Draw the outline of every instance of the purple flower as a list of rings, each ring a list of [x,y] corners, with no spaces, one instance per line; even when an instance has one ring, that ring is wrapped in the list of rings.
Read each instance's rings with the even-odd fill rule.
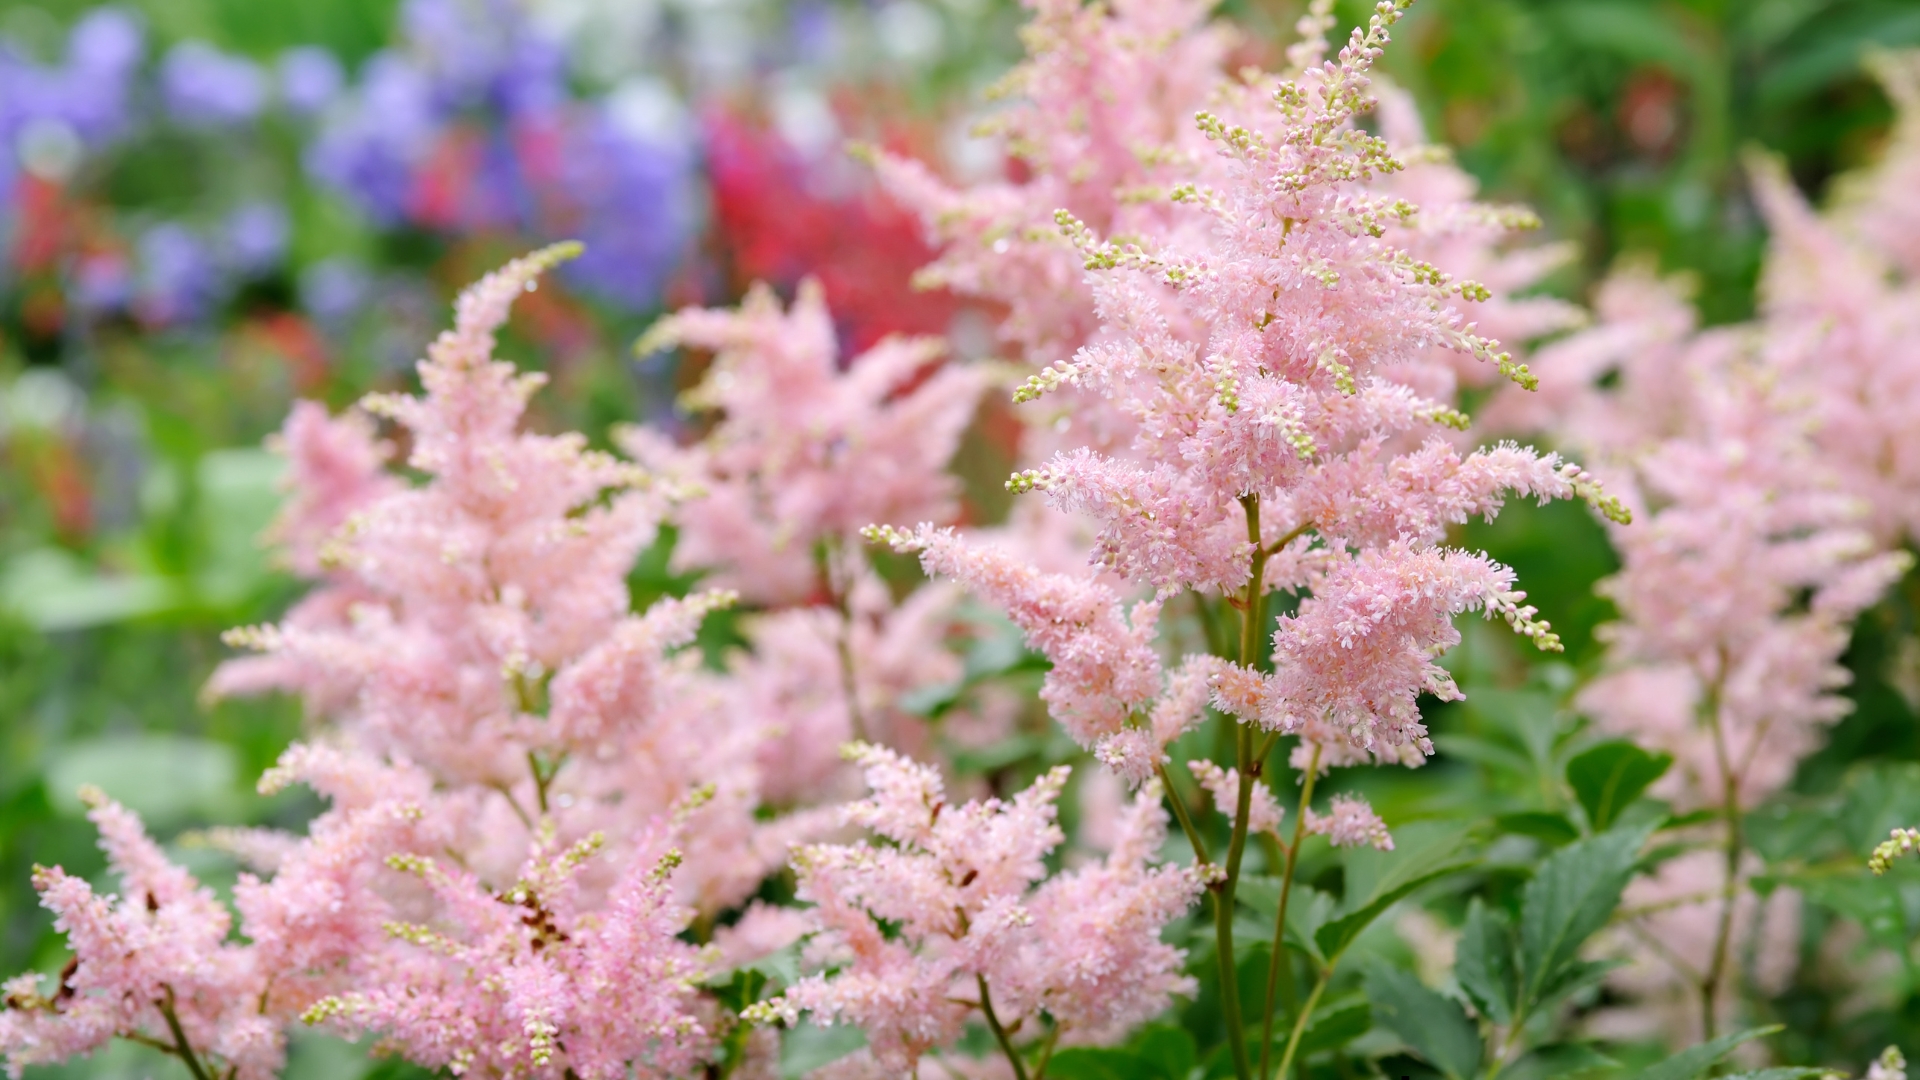
[[[161,70],[161,89],[169,114],[183,124],[196,127],[211,127],[244,123],[257,117],[266,101],[266,81],[258,66],[245,58],[226,54],[203,42],[191,41],[175,46],[164,59]]]
[[[241,206],[230,215],[225,225],[224,235],[226,264],[243,276],[257,276],[275,269],[285,257],[289,239],[290,227],[286,211],[278,205],[262,202],[255,202]]]
[[[299,294],[303,308],[318,321],[329,326],[337,326],[352,318],[367,301],[372,284],[365,270],[350,261],[339,258],[329,258],[313,264],[302,273],[299,280]]]
[[[130,269],[124,256],[116,252],[102,252],[82,256],[74,267],[67,296],[83,314],[95,316],[124,309],[132,298],[133,283]]]
[[[214,262],[204,243],[184,226],[176,223],[163,223],[150,229],[140,240],[138,255],[139,267],[135,307],[141,318],[149,323],[166,326],[190,322],[206,313],[218,296],[219,282]]]
[[[378,224],[390,226],[404,222],[414,185],[413,171],[434,140],[441,123],[431,102],[431,88],[424,74],[404,57],[382,52],[369,60],[362,72],[362,85],[348,107],[335,116],[308,147],[304,161],[310,174],[349,197]]]
[[[330,52],[320,47],[302,46],[285,51],[279,58],[278,67],[281,99],[289,110],[300,115],[312,115],[321,111],[339,95],[345,83],[345,75],[339,60]]]
[[[562,272],[582,288],[608,302],[631,309],[652,307],[684,250],[690,216],[688,177],[692,162],[688,147],[639,136],[623,128],[607,109],[597,109],[570,128],[560,164],[560,178],[568,200],[580,208],[582,218],[575,230],[588,241],[584,254]]]
[[[0,144],[10,148],[22,131],[33,126],[58,126],[87,146],[98,147],[121,135],[128,126],[127,93],[143,47],[139,24],[123,10],[108,7],[95,10],[80,20],[70,33],[63,66],[45,67],[28,61],[0,42]]]

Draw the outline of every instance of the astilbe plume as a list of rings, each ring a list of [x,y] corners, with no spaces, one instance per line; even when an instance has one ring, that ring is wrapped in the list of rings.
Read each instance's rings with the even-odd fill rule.
[[[714,429],[694,448],[674,447],[652,432],[630,430],[623,442],[641,461],[700,489],[677,513],[676,568],[712,568],[714,584],[738,590],[750,602],[793,603],[825,590],[821,546],[831,554],[855,541],[858,529],[873,521],[901,518],[950,520],[956,510],[957,481],[945,471],[984,387],[978,372],[962,365],[936,365],[945,348],[937,339],[889,337],[843,364],[822,289],[804,281],[790,310],[784,310],[770,289],[757,285],[738,311],[688,309],[659,322],[637,347],[641,352],[677,345],[713,352],[713,364],[685,400],[696,410],[717,413]]]
[[[1696,334],[1683,299],[1644,269],[1628,268],[1602,288],[1595,327],[1541,353],[1542,368],[1562,378],[1560,433],[1606,475],[1635,511],[1635,524],[1612,531],[1623,569],[1601,585],[1622,616],[1601,631],[1608,648],[1606,669],[1582,691],[1578,702],[1603,728],[1672,754],[1679,766],[1655,789],[1686,809],[1713,808],[1729,821],[1788,783],[1798,762],[1819,745],[1822,729],[1847,711],[1836,691],[1847,679],[1838,661],[1854,619],[1903,570],[1903,557],[1876,553],[1864,511],[1815,442],[1816,419],[1789,385],[1816,345],[1811,335],[1733,328]],[[1786,889],[1763,903],[1746,889],[1756,865],[1741,855],[1735,827],[1724,823],[1695,837],[1701,848],[1632,883],[1625,894],[1636,934],[1619,934],[1615,946],[1633,961],[1611,980],[1636,1006],[1614,1010],[1601,1024],[1615,1032],[1711,1032],[1737,1009],[1736,985],[1777,986],[1791,971],[1798,902]],[[1731,970],[1736,954],[1756,958],[1744,973]],[[1735,952],[1742,941],[1758,942],[1757,952]]]
[[[123,893],[101,897],[84,881],[56,868],[35,868],[34,885],[75,952],[50,994],[41,993],[39,976],[24,974],[5,983],[5,1011],[0,1013],[0,1048],[5,1049],[8,1075],[19,1079],[25,1067],[89,1054],[119,1036],[173,1049],[184,1040],[246,1080],[266,1080],[277,1075],[284,1061],[285,1043],[277,1021],[257,1007],[270,982],[271,969],[262,966],[253,949],[227,941],[231,917],[211,891],[169,861],[129,811],[93,789],[82,793]]]
[[[1183,952],[1160,941],[1160,928],[1195,902],[1209,877],[1205,869],[1150,865],[1167,823],[1151,786],[1129,808],[1105,861],[1049,876],[1043,859],[1065,839],[1055,822],[1055,803],[1068,777],[1062,766],[1010,799],[949,805],[936,771],[875,746],[855,745],[849,751],[864,771],[873,795],[846,808],[847,822],[865,827],[883,842],[809,846],[795,851],[800,898],[813,904],[809,956],[836,969],[804,978],[779,997],[749,1009],[750,1016],[793,1023],[804,1011],[823,1023],[847,1022],[864,1029],[876,1060],[895,1073],[912,1070],[922,1056],[957,1039],[968,1016],[977,1008],[1002,1042],[1025,1021],[1031,1031],[1044,1013],[1056,1037],[1078,1042],[1110,1040],[1166,1008],[1173,994],[1191,992],[1191,981],[1180,973]]]
[[[1368,73],[1402,7],[1386,4],[1334,61],[1307,63],[1293,82],[1249,74],[1205,85],[1219,113],[1202,112],[1186,136],[1151,119],[1133,96],[1100,97],[1085,81],[1052,76],[1095,55],[1101,79],[1124,71],[1131,86],[1190,76],[1190,54],[1209,56],[1199,8],[1146,5],[1040,13],[1035,56],[1022,71],[1021,148],[1048,138],[1108,140],[1154,166],[1157,188],[1108,190],[1105,222],[1127,215],[1109,240],[1068,208],[1056,212],[1058,238],[1041,238],[1026,221],[1024,243],[1074,249],[1098,329],[1055,337],[1086,344],[1027,381],[1015,400],[1031,400],[1071,385],[1128,436],[1107,446],[1074,446],[1009,481],[1013,491],[1044,490],[1057,508],[1089,517],[1098,530],[1093,559],[1110,580],[1042,574],[931,528],[874,533],[1002,604],[1055,666],[1044,695],[1081,742],[1111,748],[1160,692],[1161,671],[1149,641],[1158,599],[1124,613],[1122,587],[1144,587],[1163,599],[1189,589],[1250,601],[1272,588],[1310,595],[1274,635],[1274,672],[1216,669],[1216,705],[1276,732],[1302,732],[1396,759],[1427,752],[1415,696],[1458,694],[1433,658],[1458,639],[1450,618],[1469,609],[1503,617],[1545,648],[1557,643],[1503,568],[1480,554],[1439,547],[1450,525],[1497,511],[1508,492],[1547,498],[1583,497],[1616,517],[1625,513],[1579,467],[1511,445],[1464,454],[1438,433],[1465,418],[1390,377],[1439,346],[1477,357],[1527,385],[1532,376],[1462,318],[1454,302],[1488,295],[1395,247],[1396,230],[1421,212],[1367,186],[1401,167],[1384,142],[1352,126],[1367,106]],[[1136,778],[1154,771],[1158,749],[1126,767]],[[1112,122],[1068,124],[1061,117],[1109,115]],[[1144,18],[1163,31],[1155,38],[1135,33]],[[973,259],[962,243],[947,258]]]
[[[297,1020],[383,1034],[386,1048],[429,1066],[503,1077],[678,1076],[710,1052],[710,1007],[695,988],[711,959],[679,936],[696,914],[738,905],[784,857],[790,824],[756,821],[758,724],[727,712],[696,658],[673,655],[726,594],[703,594],[630,613],[625,571],[652,536],[668,493],[638,467],[587,449],[579,436],[537,436],[518,429],[527,397],[540,382],[491,357],[495,332],[539,273],[569,253],[563,246],[516,261],[469,290],[420,369],[425,396],[372,398],[365,407],[405,428],[419,485],[388,478],[365,418],[327,419],[312,408],[297,409],[282,440],[295,490],[276,535],[321,582],[279,625],[236,631],[231,640],[264,653],[228,662],[209,686],[214,695],[280,688],[304,692],[319,728],[261,780],[264,792],[302,782],[331,803],[300,838],[230,837],[274,864],[235,886],[240,936],[229,942],[227,911],[162,858],[124,811],[103,803],[94,813],[130,898],[112,905],[57,870],[39,880],[75,946],[76,962],[50,997],[16,979],[0,1033],[11,1068],[88,1051],[115,1033],[169,1049],[193,1065],[269,1077],[283,1055],[283,1027]]]

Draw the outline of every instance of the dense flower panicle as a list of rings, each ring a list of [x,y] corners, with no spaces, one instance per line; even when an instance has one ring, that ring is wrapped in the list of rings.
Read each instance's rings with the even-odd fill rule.
[[[701,968],[694,947],[676,939],[687,917],[674,903],[666,880],[678,853],[633,861],[592,917],[579,910],[577,873],[600,845],[597,834],[564,849],[555,848],[548,833],[510,889],[498,894],[465,871],[425,857],[391,857],[393,869],[416,875],[438,902],[442,916],[432,924],[389,922],[385,931],[400,942],[354,991],[322,1000],[307,1011],[308,1022],[327,1022],[350,1034],[378,1030],[423,1065],[511,1077],[560,1077],[567,1073],[604,1080],[630,1076],[636,1064],[645,1076],[679,1076],[703,1050],[704,1034],[690,1007]]]
[[[1236,814],[1239,781],[1238,769],[1220,767],[1211,761],[1195,760],[1188,763],[1188,769],[1197,781],[1211,796],[1216,810],[1229,820]],[[1252,832],[1277,834],[1285,810],[1276,801],[1271,788],[1262,783],[1256,783],[1252,786],[1248,828]]]
[[[355,513],[397,490],[400,484],[384,470],[391,450],[376,439],[369,418],[354,411],[332,418],[318,402],[297,401],[272,446],[286,457],[290,474],[287,481],[288,498],[277,518],[270,537],[284,550],[293,569],[304,576],[317,578],[323,571],[322,556],[326,543]]]
[[[271,1080],[284,1064],[285,1042],[276,1020],[260,1015],[259,1002],[271,983],[271,970],[260,965],[252,949],[226,941],[232,918],[211,891],[166,859],[132,814],[93,789],[83,793],[123,895],[98,896],[87,883],[57,868],[36,870],[34,884],[44,907],[56,914],[55,928],[66,934],[75,957],[50,994],[42,994],[37,976],[27,975],[8,981],[0,1021],[0,1042],[9,1075],[18,1079],[27,1065],[53,1063],[92,1052],[118,1036],[147,1038],[168,1046],[177,1045],[170,1025],[176,1021],[192,1046],[246,1080]]]
[[[929,575],[953,578],[1002,608],[1025,633],[1029,644],[1053,662],[1041,693],[1056,717],[1079,742],[1092,748],[1121,734],[1132,711],[1156,698],[1162,690],[1162,665],[1151,643],[1160,605],[1146,600],[1128,610],[1113,590],[1089,576],[1041,573],[1000,548],[970,545],[954,532],[923,524],[909,534],[883,527],[869,534],[901,552],[916,552]]]
[[[1421,386],[1453,387],[1413,371],[1449,350],[1530,388],[1533,377],[1462,314],[1492,293],[1425,262],[1417,252],[1465,250],[1496,266],[1495,234],[1523,217],[1468,203],[1464,177],[1434,172],[1422,181],[1442,202],[1430,213],[1382,187],[1405,165],[1354,120],[1371,106],[1369,73],[1404,5],[1385,3],[1334,59],[1325,59],[1324,10],[1310,18],[1292,77],[1194,75],[1165,65],[1219,55],[1200,8],[1145,4],[1041,14],[1010,136],[1015,150],[1109,140],[1129,150],[1109,177],[1087,166],[1080,205],[1059,198],[1068,169],[931,203],[958,235],[995,236],[987,246],[951,238],[941,280],[960,265],[1010,270],[1006,283],[1035,268],[1040,219],[1020,199],[1051,198],[1057,232],[1081,259],[1093,321],[1032,316],[1013,332],[1046,367],[1015,395],[1021,401],[1064,392],[1075,419],[1050,462],[1014,475],[1011,491],[1044,490],[1055,507],[1094,522],[1093,563],[1163,599],[1187,589],[1239,597],[1259,554],[1268,587],[1310,595],[1279,630],[1256,708],[1228,710],[1288,733],[1314,722],[1356,750],[1396,759],[1428,749],[1415,702],[1419,694],[1458,695],[1433,658],[1457,640],[1450,618],[1470,609],[1499,615],[1543,649],[1559,644],[1503,568],[1482,556],[1440,548],[1451,525],[1496,513],[1508,495],[1582,499],[1618,521],[1627,510],[1581,468],[1512,444],[1464,453],[1441,433],[1467,419]],[[1086,670],[1117,686],[1107,668],[1085,666],[1088,650],[1038,641],[1034,621],[1055,635],[1076,623],[1036,611],[1014,617],[1055,665],[1048,702],[1081,742],[1118,738],[1131,712],[1148,702],[1159,673],[1097,696],[1070,689]],[[950,573],[1001,604],[1031,605],[1040,576],[1025,579],[1000,556],[965,555],[949,540],[935,553],[924,530],[911,541],[931,571]],[[1171,79],[1205,107],[1190,127],[1152,119],[1164,103],[1131,97],[1155,78]],[[1054,76],[1085,63],[1101,72],[1151,70],[1107,95],[1096,84]],[[991,235],[964,206],[1029,216]],[[1525,334],[1565,324],[1565,310],[1509,320]],[[1147,754],[1116,744],[1101,755],[1139,775]],[[1116,599],[1108,629],[1070,639],[1112,646],[1122,635]],[[992,578],[937,566],[995,566]]]
[[[1920,536],[1920,453],[1911,437],[1912,417],[1920,413],[1920,270],[1893,264],[1872,238],[1852,236],[1841,224],[1817,217],[1777,163],[1758,158],[1753,169],[1755,194],[1773,234],[1761,284],[1762,314],[1771,333],[1782,336],[1803,334],[1817,340],[1783,375],[1812,401],[1815,446],[1847,491],[1868,503],[1868,526],[1882,547]],[[1892,238],[1903,235],[1898,220],[1868,231]],[[1885,167],[1901,167],[1897,148]],[[1920,116],[1920,102],[1904,106]],[[1908,128],[1920,122],[1908,117],[1900,123]]]
[[[1338,795],[1331,802],[1329,813],[1321,815],[1309,809],[1306,813],[1306,832],[1325,836],[1334,847],[1370,846],[1385,851],[1394,851],[1394,843],[1388,828],[1364,799],[1356,796]]]
[[[1801,399],[1780,389],[1809,342],[1786,334],[1758,343],[1735,331],[1719,331],[1673,347],[1617,353],[1617,381],[1577,407],[1588,451],[1618,473],[1643,520],[1614,534],[1624,569],[1602,587],[1620,609],[1623,620],[1604,629],[1612,658],[1610,669],[1584,691],[1581,701],[1604,725],[1674,754],[1683,768],[1669,782],[1680,799],[1719,804],[1733,782],[1743,807],[1783,786],[1798,761],[1818,745],[1820,729],[1846,712],[1839,659],[1853,620],[1903,570],[1903,557],[1874,553],[1863,510],[1809,438],[1813,423]],[[1650,418],[1685,413],[1687,426],[1661,431]],[[1595,331],[1622,345],[1637,340],[1602,323]]]
[[[303,782],[332,803],[299,838],[254,838],[272,857],[268,876],[242,875],[234,894],[247,944],[222,944],[228,916],[207,897],[208,956],[161,957],[193,1050],[256,1076],[280,1050],[280,1028],[299,1017],[382,1034],[389,1046],[426,1065],[507,1077],[678,1075],[709,1052],[696,951],[678,939],[696,909],[710,914],[740,903],[817,823],[803,816],[760,822],[756,754],[768,734],[756,717],[736,715],[697,657],[675,652],[730,595],[705,592],[630,614],[625,574],[665,508],[662,486],[635,466],[585,448],[579,436],[543,437],[519,429],[527,398],[540,381],[492,357],[495,331],[538,274],[568,252],[558,247],[516,262],[468,291],[420,368],[425,396],[373,398],[367,408],[404,426],[422,485],[410,486],[378,469],[383,455],[364,421],[297,410],[283,441],[295,490],[279,534],[322,579],[281,625],[236,631],[231,640],[264,652],[222,667],[212,693],[299,689],[324,726],[262,779],[263,791]],[[188,903],[151,851],[135,873],[165,912]],[[98,1022],[95,1043],[117,1031],[155,1031],[145,1015]],[[139,854],[117,817],[102,821],[117,850]],[[116,1007],[153,1009],[150,985]],[[44,1024],[49,1014],[29,1009],[6,1022]],[[252,984],[199,989],[215,976]],[[83,899],[61,884],[63,909]],[[665,853],[667,835],[691,854]]]
[[[830,313],[817,283],[803,282],[792,308],[784,312],[771,290],[757,286],[737,312],[689,309],[660,322],[639,345],[641,352],[674,345],[712,351],[715,359],[702,382],[686,396],[690,406],[720,414],[713,432],[696,448],[675,448],[651,433],[633,432],[625,444],[643,463],[701,488],[675,515],[680,532],[674,565],[712,570],[710,580],[759,603],[791,603],[806,599],[820,587],[816,544],[845,544],[864,525],[881,520],[952,520],[958,483],[945,471],[985,384],[975,368],[949,364],[933,368],[944,347],[933,339],[887,338],[842,366]]]
[[[1383,758],[1399,759],[1408,747],[1423,755],[1433,752],[1415,699],[1423,692],[1447,701],[1461,696],[1450,675],[1433,661],[1460,639],[1452,617],[1471,609],[1504,618],[1520,633],[1549,648],[1558,642],[1513,585],[1512,571],[1480,554],[1437,548],[1420,549],[1398,542],[1336,563],[1294,614],[1282,617],[1274,636],[1275,673],[1266,676],[1237,666],[1215,678],[1214,704],[1221,710],[1274,731],[1303,734],[1323,746],[1336,740]],[[1327,764],[1347,763],[1351,755]]]
[[[816,932],[808,951],[817,961],[839,966],[832,975],[811,975],[749,1013],[790,1022],[806,1011],[822,1022],[850,1022],[864,1029],[877,1059],[893,1070],[910,1070],[923,1053],[957,1038],[984,985],[998,1021],[1010,1026],[1042,1010],[1074,1037],[1085,1040],[1112,1039],[1165,1008],[1171,995],[1191,990],[1179,970],[1183,953],[1158,941],[1160,927],[1195,901],[1206,880],[1201,870],[1148,865],[1166,828],[1157,788],[1148,787],[1130,810],[1118,840],[1105,862],[1047,878],[1044,856],[1065,839],[1055,822],[1055,803],[1068,776],[1060,767],[1011,799],[948,805],[937,773],[881,748],[856,745],[851,752],[866,773],[873,795],[848,807],[848,818],[892,844],[813,845],[796,852],[800,898],[811,902]],[[882,933],[881,921],[900,927],[897,934]]]
[[[903,706],[905,695],[918,688],[954,684],[965,674],[962,662],[945,644],[953,631],[954,592],[949,585],[920,588],[896,605],[878,577],[863,575],[851,588],[845,617],[825,606],[784,609],[743,619],[741,629],[751,648],[729,656],[725,691],[734,710],[765,720],[773,729],[759,747],[760,792],[769,804],[786,805],[856,797],[861,789],[837,749],[852,740],[868,740],[921,757],[933,751],[930,726]],[[1004,717],[982,716],[982,736],[1002,729]],[[843,666],[842,645],[851,662]]]
[[[1004,306],[1001,334],[1037,367],[1066,359],[1099,328],[1093,301],[1082,285],[1081,255],[1057,241],[1053,214],[1062,208],[1093,227],[1113,234],[1162,231],[1168,218],[1164,195],[1184,175],[1183,164],[1203,146],[1190,121],[1214,88],[1231,39],[1225,29],[1207,25],[1209,5],[1188,0],[1136,0],[1108,5],[1086,5],[1070,0],[1031,0],[1032,18],[1022,33],[1030,56],[1001,81],[995,92],[1014,99],[977,130],[998,136],[1028,176],[1023,182],[995,181],[955,190],[917,161],[891,155],[878,157],[877,174],[890,195],[919,213],[942,252],[918,279]]]

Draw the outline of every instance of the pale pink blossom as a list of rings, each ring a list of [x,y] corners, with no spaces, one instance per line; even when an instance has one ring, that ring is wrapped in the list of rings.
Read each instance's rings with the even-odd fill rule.
[[[1307,833],[1326,837],[1334,847],[1370,846],[1385,851],[1394,850],[1394,843],[1386,825],[1374,812],[1365,799],[1356,796],[1336,795],[1331,802],[1329,812],[1323,816],[1308,808],[1305,819]]]
[[[819,543],[845,545],[869,522],[892,520],[952,520],[959,481],[945,471],[985,384],[976,368],[938,363],[945,349],[940,341],[890,338],[843,364],[822,289],[808,280],[786,312],[766,286],[754,288],[738,311],[684,309],[655,326],[641,345],[642,350],[675,345],[711,351],[715,356],[703,379],[684,399],[693,409],[718,413],[714,429],[696,447],[676,448],[650,432],[630,431],[622,440],[638,460],[698,489],[674,515],[679,531],[673,566],[711,570],[707,580],[761,603],[795,603],[823,588]]]
[[[814,961],[839,967],[832,975],[811,975],[749,1013],[790,1022],[806,1011],[819,1023],[849,1022],[864,1029],[875,1057],[890,1069],[910,1071],[924,1054],[957,1038],[970,1011],[991,1005],[999,1022],[1010,1026],[1040,1011],[1080,1039],[1109,1040],[1164,1009],[1172,994],[1190,992],[1191,984],[1180,972],[1182,952],[1159,941],[1160,927],[1190,906],[1204,886],[1202,871],[1149,865],[1164,836],[1165,817],[1152,784],[1132,806],[1106,861],[1048,878],[1043,858],[1065,838],[1056,825],[1054,804],[1068,776],[1057,768],[1011,799],[949,805],[937,773],[878,747],[855,749],[873,795],[848,807],[848,817],[891,844],[816,845],[796,852],[801,898],[811,902],[817,932],[807,951]],[[881,920],[898,928],[898,934],[883,934]]]

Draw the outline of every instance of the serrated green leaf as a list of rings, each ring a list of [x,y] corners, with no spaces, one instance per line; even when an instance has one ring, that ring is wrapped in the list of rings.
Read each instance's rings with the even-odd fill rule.
[[[1370,964],[1363,980],[1375,1021],[1394,1032],[1422,1057],[1456,1080],[1465,1080],[1477,1071],[1481,1057],[1481,1042],[1477,1032],[1458,1003],[1422,985],[1412,974],[1382,963]]]
[[[1512,929],[1504,914],[1488,908],[1476,897],[1471,902],[1456,951],[1455,978],[1480,1011],[1496,1024],[1507,1024],[1513,1019],[1518,990],[1513,954],[1514,945]]]
[[[1456,823],[1428,820],[1405,824],[1394,828],[1395,850],[1384,851],[1368,846],[1349,848],[1341,852],[1344,888],[1343,911],[1356,910],[1403,883],[1456,860],[1456,855],[1465,838],[1465,831]]]
[[[1694,1080],[1719,1061],[1740,1044],[1784,1030],[1784,1025],[1773,1025],[1727,1035],[1687,1049],[1641,1072],[1637,1080]]]
[[[1425,885],[1476,864],[1464,862],[1442,866],[1400,883],[1377,895],[1362,907],[1327,923],[1316,930],[1312,938],[1320,953],[1329,963],[1336,962],[1341,954],[1370,924],[1395,903]]]
[[[1671,755],[1650,753],[1628,741],[1611,741],[1594,746],[1571,759],[1566,766],[1566,775],[1595,832],[1606,832],[1619,817],[1622,810],[1636,799],[1672,765]]]
[[[1576,962],[1578,950],[1590,936],[1605,924],[1618,904],[1648,830],[1639,828],[1613,831],[1575,843],[1547,857],[1524,890],[1519,937],[1520,992],[1515,1011],[1522,1014],[1544,997],[1566,966]]]

